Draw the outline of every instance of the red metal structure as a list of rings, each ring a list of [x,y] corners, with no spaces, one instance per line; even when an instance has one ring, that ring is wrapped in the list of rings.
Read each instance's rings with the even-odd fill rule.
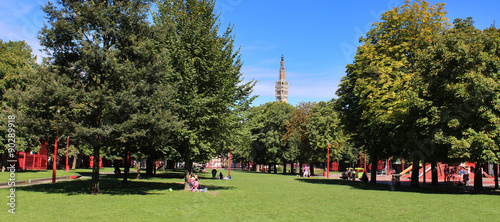
[[[23,152],[18,152],[18,157],[19,169],[24,170],[46,170],[47,168],[47,148],[48,144],[46,141],[41,147],[38,153],[39,154],[31,154]]]
[[[94,159],[94,158],[95,157],[91,156],[89,158],[89,164],[90,162],[89,167],[91,168],[93,167]],[[99,168],[102,168],[103,166],[103,161],[101,156],[99,159]]]

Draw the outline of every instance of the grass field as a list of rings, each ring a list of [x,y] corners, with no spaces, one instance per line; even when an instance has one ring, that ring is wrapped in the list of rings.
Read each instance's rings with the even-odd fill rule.
[[[119,185],[121,179],[111,175],[101,175],[101,195],[88,195],[90,180],[75,180],[16,188],[16,215],[8,213],[8,189],[0,189],[3,202],[0,214],[1,221],[500,221],[500,199],[498,195],[441,194],[426,190],[414,190],[390,191],[387,185],[373,185],[334,179],[312,178],[248,172],[232,171],[233,180],[211,180],[209,173],[200,174],[200,184],[208,187],[208,193],[182,191],[182,172],[171,172],[148,179],[131,180],[129,185]],[[173,188],[174,192],[169,192],[167,188]],[[228,171],[222,171],[226,176]]]

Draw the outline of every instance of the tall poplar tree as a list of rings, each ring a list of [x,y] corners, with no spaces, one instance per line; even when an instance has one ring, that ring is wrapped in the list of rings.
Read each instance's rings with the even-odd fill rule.
[[[220,138],[227,138],[227,134],[231,133],[232,127],[237,126],[231,121],[238,121],[236,117],[241,116],[240,111],[247,109],[251,100],[250,96],[254,81],[244,83],[240,69],[242,64],[239,51],[234,49],[234,39],[231,25],[221,35],[219,19],[214,10],[215,1],[199,0],[161,0],[157,2],[158,11],[154,15],[154,20],[156,25],[165,29],[165,37],[159,42],[170,51],[171,62],[174,74],[169,77],[169,81],[177,83],[177,90],[174,97],[179,106],[174,112],[184,124],[185,128],[176,132],[176,142],[172,145],[180,154],[185,163],[186,170],[191,171],[193,161],[207,161],[214,155],[223,151],[224,143],[219,143]]]

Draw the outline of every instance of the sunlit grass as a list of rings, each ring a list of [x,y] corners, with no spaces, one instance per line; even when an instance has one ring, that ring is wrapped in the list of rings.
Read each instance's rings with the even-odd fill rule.
[[[212,180],[209,173],[200,173],[200,185],[208,187],[209,193],[182,191],[183,186],[182,172],[171,172],[147,179],[136,180],[132,179],[128,185],[120,184],[121,179],[114,175],[101,176],[101,195],[89,195],[90,180],[75,180],[16,188],[16,215],[9,215],[7,205],[3,204],[1,216],[8,221],[14,220],[21,221],[339,221],[496,221],[500,216],[499,195],[442,194],[426,191],[415,190],[391,191],[387,185],[373,185],[335,179],[313,178],[300,178],[292,176],[235,171],[231,171],[233,180]],[[0,189],[0,196],[8,196],[8,190]],[[168,188],[173,188],[174,192],[169,192]],[[227,171],[222,172],[227,176]],[[130,177],[135,178],[135,173]],[[4,198],[5,203],[9,200]]]

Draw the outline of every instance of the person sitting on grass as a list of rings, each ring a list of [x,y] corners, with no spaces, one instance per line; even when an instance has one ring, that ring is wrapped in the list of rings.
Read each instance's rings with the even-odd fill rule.
[[[224,179],[223,173],[221,172],[220,171],[219,178],[220,179]]]
[[[212,179],[216,179],[217,174],[217,170],[215,169],[214,169],[211,171],[212,175]]]
[[[197,192],[199,187],[199,185],[198,178],[194,178],[191,190],[193,192]]]

